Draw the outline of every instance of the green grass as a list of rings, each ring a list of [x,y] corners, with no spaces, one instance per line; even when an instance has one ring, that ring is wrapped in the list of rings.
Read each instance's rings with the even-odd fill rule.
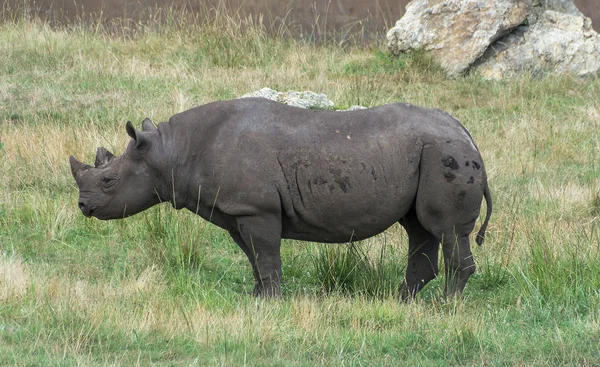
[[[281,35],[270,36],[260,25],[223,21],[200,24],[173,23],[117,35],[99,27],[52,28],[39,22],[16,22],[0,24],[0,365],[255,365],[259,366],[368,365],[600,365],[600,143],[600,79],[577,79],[570,76],[487,81],[472,75],[449,80],[424,53],[391,58],[383,46],[313,45]],[[77,190],[68,165],[69,154],[91,163],[98,145],[121,154],[129,140],[123,125],[128,119],[138,124],[145,116],[163,122],[175,113],[209,101],[232,98],[266,86],[279,90],[311,90],[329,95],[339,109],[358,104],[370,106],[399,101],[444,109],[459,118],[470,130],[484,156],[494,199],[494,213],[484,246],[472,247],[479,271],[469,280],[464,299],[444,300],[442,276],[429,284],[412,304],[397,301],[397,287],[406,267],[407,237],[397,225],[376,238],[350,246],[283,241],[283,299],[274,302],[252,298],[253,281],[248,261],[226,233],[190,213],[161,205],[126,220],[105,222],[83,218],[77,208]]]

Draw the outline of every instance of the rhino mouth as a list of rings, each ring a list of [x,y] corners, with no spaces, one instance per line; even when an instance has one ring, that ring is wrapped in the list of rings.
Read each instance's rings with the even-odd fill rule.
[[[83,202],[80,202],[79,205],[78,205],[81,211],[81,212],[85,217],[90,218],[96,214],[97,210],[96,211],[97,208],[91,205],[87,205]]]

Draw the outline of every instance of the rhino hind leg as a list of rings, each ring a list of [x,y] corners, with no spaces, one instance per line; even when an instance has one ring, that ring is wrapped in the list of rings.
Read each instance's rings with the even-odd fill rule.
[[[450,206],[443,202],[424,200],[425,204],[417,202],[417,210],[419,221],[424,228],[435,237],[437,243],[441,243],[445,269],[445,295],[451,297],[461,294],[469,278],[476,270],[474,259],[470,247],[469,235],[472,231],[477,218],[478,210],[461,210],[458,206]]]
[[[442,251],[444,255],[446,283],[445,284],[445,294],[449,297],[462,293],[469,278],[475,271],[475,262],[470,247],[469,235],[458,237],[450,235],[443,239],[442,246]]]
[[[252,266],[254,276],[256,283],[254,290],[253,295],[268,298],[278,298],[281,294],[280,284],[281,274],[281,259],[280,255],[281,233],[281,222],[274,216],[247,216],[236,218],[238,232],[231,231],[230,234],[234,240],[247,256]]]
[[[420,224],[413,208],[404,218],[398,222],[405,228],[409,238],[409,246],[408,263],[404,282],[401,287],[401,296],[404,302],[414,298],[417,292],[437,276],[438,270],[438,263],[439,241]]]
[[[457,146],[448,143],[442,147],[430,146],[424,149],[421,163],[422,167],[415,205],[418,220],[421,225],[441,243],[445,267],[445,292],[448,297],[461,294],[469,278],[475,271],[475,264],[470,247],[469,236],[473,230],[479,214],[483,197],[486,177],[481,158],[478,152],[469,148],[469,145]]]

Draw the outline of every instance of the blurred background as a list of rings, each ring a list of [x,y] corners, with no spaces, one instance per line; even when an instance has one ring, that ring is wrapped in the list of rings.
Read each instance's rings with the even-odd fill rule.
[[[148,24],[160,20],[161,14],[172,11],[186,10],[185,14],[203,19],[217,11],[226,12],[244,18],[252,17],[257,21],[262,21],[267,28],[272,29],[286,28],[291,36],[318,41],[333,39],[340,40],[351,38],[362,40],[380,39],[384,37],[386,32],[403,15],[407,0],[244,0],[111,0],[5,0],[3,7],[3,16],[38,18],[56,24],[71,23],[75,21],[87,23],[100,19],[114,25],[132,25],[140,22]],[[591,18],[595,29],[600,32],[600,0],[574,0],[582,13]]]

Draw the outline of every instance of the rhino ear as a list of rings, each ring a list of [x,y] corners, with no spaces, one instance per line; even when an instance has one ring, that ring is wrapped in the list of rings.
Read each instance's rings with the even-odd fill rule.
[[[143,149],[147,148],[150,144],[150,139],[142,132],[141,132],[134,128],[130,121],[128,121],[126,125],[126,130],[128,134],[135,142],[135,148],[138,149]]]
[[[126,126],[126,130],[128,134],[132,139],[136,140],[137,130],[135,129],[130,121],[127,121]]]
[[[145,118],[142,123],[142,131],[146,132],[156,130],[157,128],[154,124],[149,118]]]
[[[98,167],[106,164],[113,160],[115,157],[112,153],[103,147],[99,147],[97,150],[95,164],[96,169]]]
[[[79,179],[83,173],[92,167],[88,165],[78,161],[77,159],[72,156],[70,156],[69,161],[70,161],[71,171],[73,176],[77,183],[78,181],[79,183]]]

